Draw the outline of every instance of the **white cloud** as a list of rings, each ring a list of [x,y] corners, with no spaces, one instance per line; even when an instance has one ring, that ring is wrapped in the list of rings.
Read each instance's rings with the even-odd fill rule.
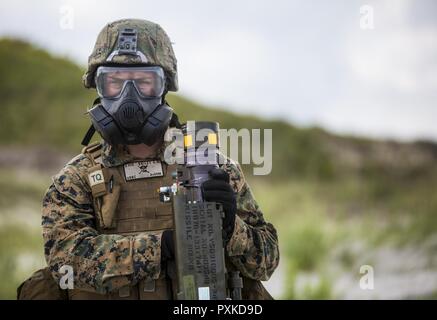
[[[238,105],[242,107],[250,107],[251,99],[246,99],[261,94],[274,94],[272,85],[278,72],[270,67],[271,52],[269,52],[270,44],[256,34],[238,30],[223,29],[212,33],[209,38],[182,49],[190,52],[180,61],[181,89],[210,103],[219,104],[228,104],[231,100],[233,105]]]
[[[375,29],[371,31],[351,30],[347,38],[343,55],[347,62],[349,73],[349,83],[345,88],[345,93],[336,100],[330,101],[328,108],[324,109],[320,118],[321,123],[337,131],[344,131],[375,136],[394,137],[403,139],[424,138],[432,138],[437,139],[437,127],[434,122],[437,117],[437,109],[435,103],[437,96],[437,59],[437,43],[436,39],[437,31],[435,26],[411,24],[408,15],[411,9],[407,2],[393,10],[392,2],[378,2],[375,6]]]
[[[407,23],[409,7],[400,5],[396,10],[386,5],[376,5],[375,10],[375,16],[379,17],[378,27],[371,31],[355,31],[350,34],[346,48],[345,56],[356,79],[365,85],[382,88],[386,90],[394,89],[403,94],[426,92],[437,88],[437,62],[435,58],[437,54],[436,28],[422,27],[416,27]]]

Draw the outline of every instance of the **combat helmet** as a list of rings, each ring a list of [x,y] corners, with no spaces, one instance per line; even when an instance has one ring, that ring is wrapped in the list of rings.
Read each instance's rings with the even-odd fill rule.
[[[93,50],[88,60],[88,67],[86,72],[83,76],[83,83],[86,88],[95,88],[95,73],[98,67],[102,65],[121,64],[143,64],[161,66],[165,72],[168,91],[178,91],[177,66],[177,61],[169,38],[160,25],[146,20],[138,19],[122,19],[107,24],[101,31],[98,36]]]

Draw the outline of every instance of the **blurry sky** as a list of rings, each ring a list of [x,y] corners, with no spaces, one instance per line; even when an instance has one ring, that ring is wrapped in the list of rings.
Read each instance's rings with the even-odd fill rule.
[[[52,51],[69,57],[84,66],[97,34],[107,22],[126,17],[143,18],[157,22],[163,26],[173,42],[178,61],[181,93],[200,102],[241,112],[283,119],[302,125],[318,124],[333,131],[372,136],[405,139],[430,138],[437,140],[437,13],[437,1],[430,0],[354,1],[348,0],[326,1],[293,1],[281,0],[259,1],[188,1],[111,0],[101,1],[83,0],[69,1],[41,0],[37,1],[16,0],[0,2],[0,35],[20,36]],[[370,5],[373,10],[373,29],[364,29],[359,25],[367,11],[359,13],[363,5]],[[67,17],[73,11],[73,19]]]

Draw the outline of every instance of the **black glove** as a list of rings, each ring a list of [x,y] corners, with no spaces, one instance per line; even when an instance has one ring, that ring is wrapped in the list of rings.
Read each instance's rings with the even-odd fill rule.
[[[230,181],[229,174],[221,169],[212,169],[209,173],[212,179],[206,181],[202,184],[202,188],[203,196],[205,201],[216,202],[222,204],[223,210],[225,214],[223,221],[223,228],[226,234],[226,240],[229,240],[233,233],[234,229],[236,215],[237,209],[236,196],[232,188],[229,183]]]
[[[173,230],[165,230],[162,235],[161,240],[161,261],[163,262],[171,260],[174,260],[175,254],[175,247],[173,237]]]

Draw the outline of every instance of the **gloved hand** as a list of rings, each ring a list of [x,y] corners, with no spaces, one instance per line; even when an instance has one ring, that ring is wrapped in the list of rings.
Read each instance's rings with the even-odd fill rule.
[[[174,260],[175,256],[175,247],[173,237],[173,230],[164,230],[161,239],[161,261],[163,262],[171,260]]]
[[[206,181],[202,185],[202,190],[205,201],[216,202],[222,204],[223,210],[225,214],[223,221],[223,228],[226,234],[226,241],[228,241],[232,235],[234,230],[235,221],[237,209],[236,195],[233,190],[229,183],[230,182],[230,178],[228,173],[221,169],[213,169],[209,172],[211,179]]]

